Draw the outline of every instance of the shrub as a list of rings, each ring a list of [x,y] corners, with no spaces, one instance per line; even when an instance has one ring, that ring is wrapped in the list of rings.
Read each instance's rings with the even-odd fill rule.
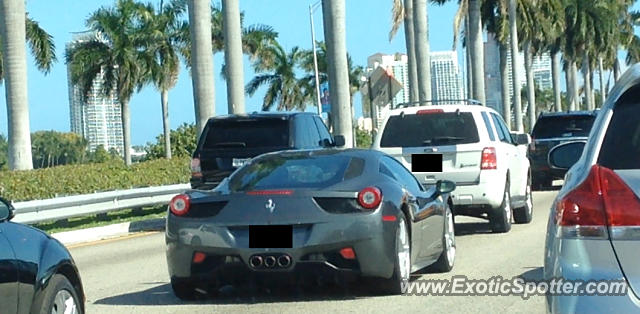
[[[134,164],[128,168],[120,161],[112,160],[104,163],[67,165],[26,171],[0,171],[0,195],[8,200],[21,201],[52,198],[61,196],[92,193],[100,191],[127,189],[139,187],[164,185],[188,182],[190,175],[188,158],[174,158],[170,160],[160,159]]]

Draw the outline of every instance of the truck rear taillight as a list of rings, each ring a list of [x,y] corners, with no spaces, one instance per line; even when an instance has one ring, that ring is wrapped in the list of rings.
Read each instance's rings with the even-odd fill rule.
[[[497,169],[497,160],[496,151],[494,147],[487,147],[482,150],[481,165],[481,170],[486,170]]]

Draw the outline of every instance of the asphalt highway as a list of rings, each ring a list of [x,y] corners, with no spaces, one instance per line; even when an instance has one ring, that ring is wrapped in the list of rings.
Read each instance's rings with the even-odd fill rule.
[[[297,287],[270,290],[266,288],[236,287],[226,287],[217,298],[193,302],[183,302],[173,295],[169,282],[166,263],[164,237],[163,233],[145,233],[73,247],[71,251],[80,271],[87,299],[87,313],[206,313],[218,312],[231,313],[242,312],[269,313],[396,312],[495,313],[508,312],[540,313],[545,311],[544,298],[538,295],[527,299],[517,296],[375,296],[364,287],[356,285],[345,286],[325,285],[301,288]],[[540,279],[542,274],[544,240],[549,209],[556,191],[534,192],[534,216],[531,224],[521,225],[514,224],[511,231],[505,234],[490,234],[488,223],[480,218],[456,217],[457,253],[455,268],[449,273],[421,272],[420,279],[450,279],[454,276],[463,275],[473,279],[488,279],[496,275],[508,279],[519,276],[530,279]]]

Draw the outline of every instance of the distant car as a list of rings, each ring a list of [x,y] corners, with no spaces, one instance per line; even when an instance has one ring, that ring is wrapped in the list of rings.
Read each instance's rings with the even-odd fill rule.
[[[446,179],[454,181],[457,187],[452,193],[454,215],[465,215],[489,219],[493,232],[506,232],[510,230],[512,218],[517,223],[527,223],[531,221],[533,210],[529,161],[526,156],[526,146],[530,140],[527,134],[518,134],[510,132],[502,118],[496,111],[472,101],[457,101],[455,105],[435,105],[402,107],[390,110],[373,142],[372,148],[386,153],[394,157],[413,173],[426,188],[432,186],[439,180]]]
[[[191,163],[192,174],[190,182],[193,189],[211,189],[215,187],[235,170],[257,155],[269,152],[293,149],[316,149],[344,145],[344,138],[340,136],[332,137],[322,119],[317,114],[298,112],[293,113],[255,113],[244,115],[233,115],[210,118],[201,135]]]
[[[541,190],[551,187],[553,179],[563,179],[566,170],[552,168],[548,163],[548,154],[551,148],[559,144],[574,141],[586,141],[588,135],[590,131],[597,113],[597,111],[579,111],[565,112],[541,113],[538,118],[531,134],[532,142],[529,146],[528,152],[528,156],[530,160],[532,172],[532,183],[534,190]]]
[[[586,143],[582,141],[560,144],[551,150],[549,156],[550,163],[554,168],[565,169],[570,168],[566,175],[564,184],[553,203],[549,216],[544,257],[544,275],[545,279],[558,278],[586,281],[595,280],[619,280],[629,286],[625,296],[585,295],[550,295],[546,298],[549,313],[594,313],[598,312],[619,313],[640,313],[640,232],[640,64],[636,64],[626,71],[613,88],[596,118]]]
[[[275,152],[258,156],[233,174],[212,191],[194,190],[175,196],[169,206],[166,234],[168,268],[174,294],[182,299],[193,299],[205,292],[215,292],[220,286],[250,277],[293,278],[298,276],[327,277],[353,275],[381,280],[374,286],[387,293],[400,294],[402,282],[409,280],[410,273],[431,265],[438,271],[448,271],[453,268],[456,250],[450,193],[456,186],[450,181],[440,181],[430,189],[423,188],[411,173],[393,158],[377,151],[351,149],[345,150],[327,149]]]
[[[85,299],[81,280],[75,264],[70,254],[63,245],[40,230],[10,221],[14,214],[13,206],[6,200],[0,198],[0,313],[84,313],[84,303]]]

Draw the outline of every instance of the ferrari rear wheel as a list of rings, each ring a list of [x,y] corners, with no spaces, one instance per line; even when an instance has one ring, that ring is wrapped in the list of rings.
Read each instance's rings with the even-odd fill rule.
[[[171,278],[171,286],[175,296],[182,300],[189,301],[194,300],[198,297],[198,293],[196,292],[194,284],[186,280],[178,280]]]
[[[381,286],[383,292],[387,294],[402,294],[403,286],[410,280],[411,266],[411,257],[410,255],[411,249],[409,233],[405,216],[402,212],[398,215],[396,233],[394,270],[391,278],[384,280]]]

